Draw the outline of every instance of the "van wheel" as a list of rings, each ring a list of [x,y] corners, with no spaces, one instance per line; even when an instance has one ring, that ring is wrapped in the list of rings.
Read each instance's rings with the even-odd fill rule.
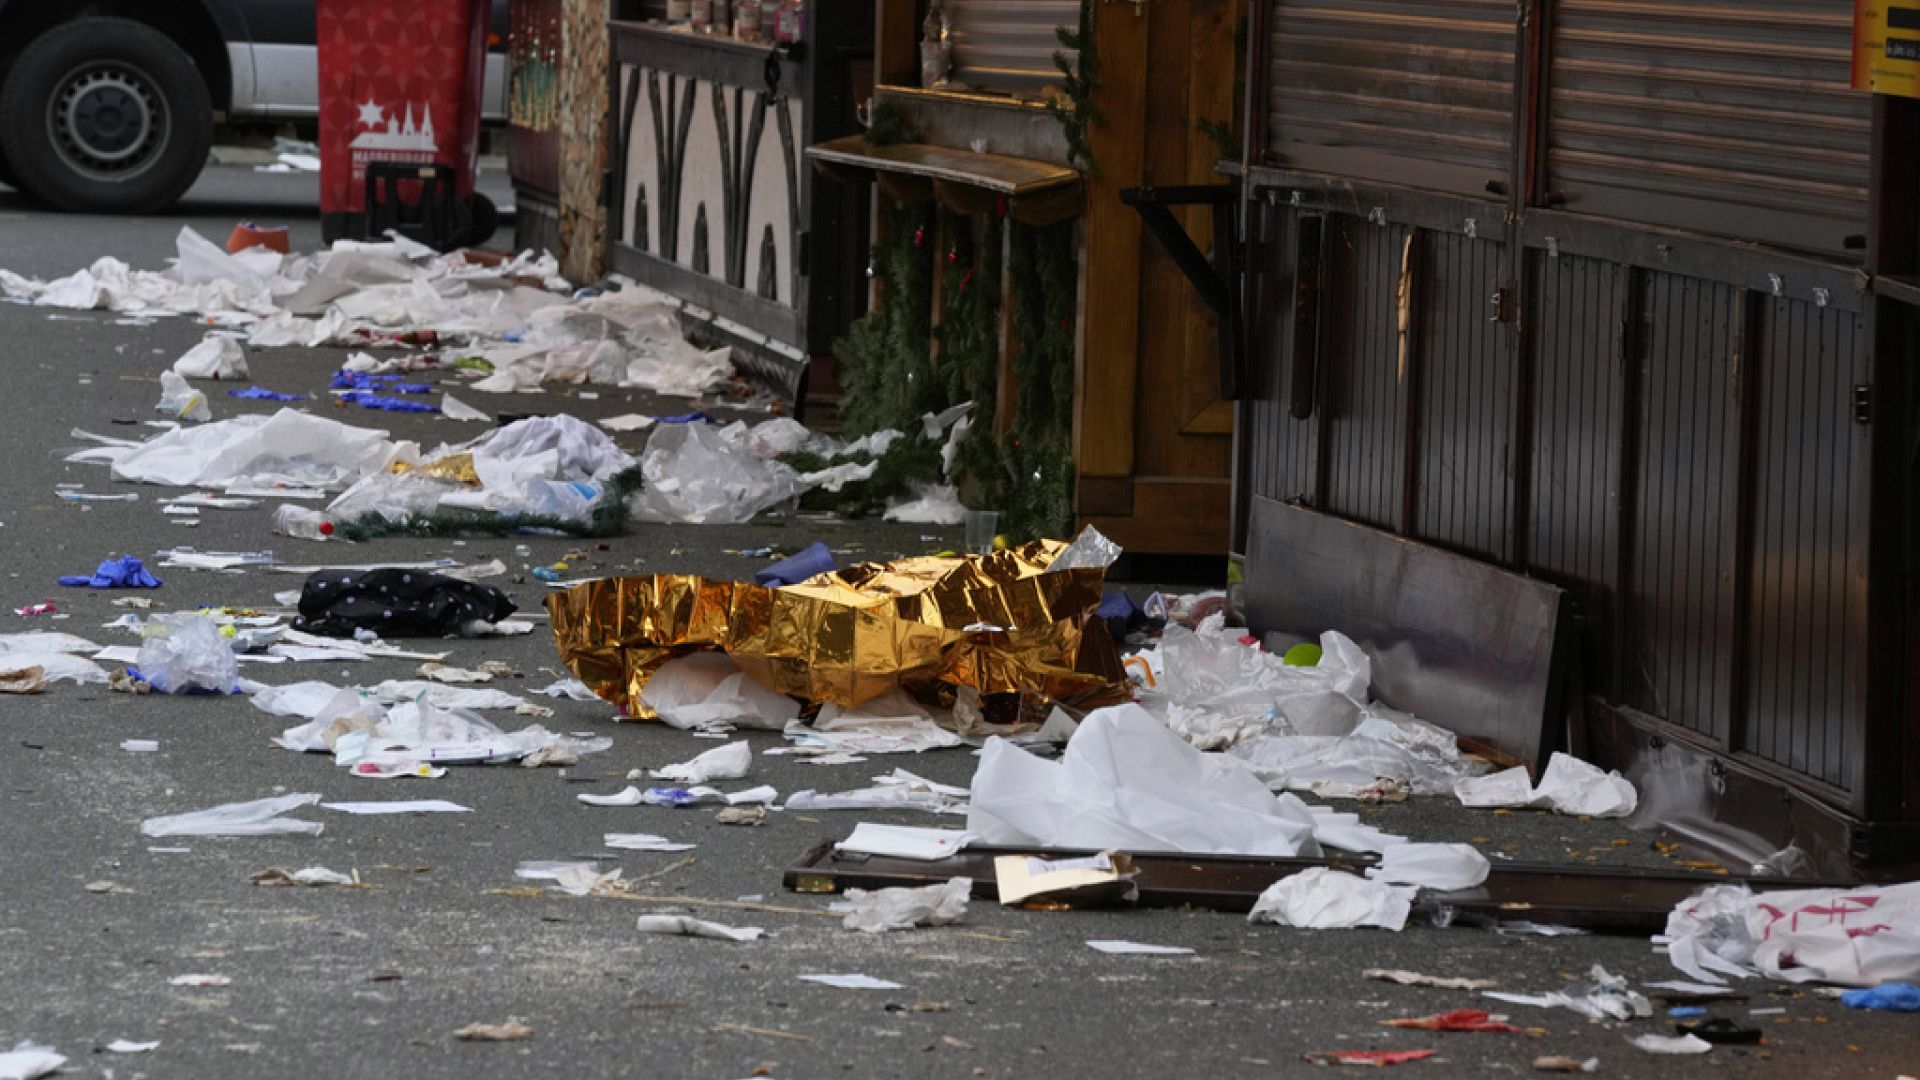
[[[118,18],[86,18],[51,29],[20,52],[0,91],[0,148],[24,191],[65,210],[148,213],[173,205],[194,182],[206,161],[212,133],[211,103],[206,83],[186,53],[165,35],[140,23]]]

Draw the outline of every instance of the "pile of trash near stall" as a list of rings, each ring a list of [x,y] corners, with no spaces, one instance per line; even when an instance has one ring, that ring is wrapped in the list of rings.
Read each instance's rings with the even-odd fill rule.
[[[111,311],[131,319],[192,315],[214,326],[205,355],[211,360],[242,341],[249,346],[428,346],[433,350],[386,361],[366,361],[365,370],[381,372],[444,366],[472,379],[476,391],[503,394],[552,382],[596,384],[696,397],[734,373],[728,349],[705,350],[688,342],[680,329],[677,301],[632,283],[569,297],[553,256],[528,252],[504,259],[459,252],[446,255],[397,236],[385,242],[336,241],[328,251],[287,256],[259,246],[232,254],[184,226],[176,239],[177,257],[166,271],[136,270],[109,256],[54,282],[40,282],[0,269],[0,297],[50,308]],[[221,367],[191,364],[178,375],[219,376]],[[245,377],[228,365],[227,377]]]
[[[938,453],[960,423],[933,417],[911,436],[889,431],[844,444],[787,418],[719,426],[696,420],[655,425],[638,457],[625,452],[605,430],[566,414],[519,419],[472,439],[424,451],[413,441],[391,439],[387,430],[356,427],[290,407],[268,414],[251,414],[194,426],[175,426],[145,441],[73,432],[88,445],[67,453],[69,462],[107,464],[115,480],[202,489],[237,497],[313,497],[339,492],[325,508],[326,534],[353,540],[394,533],[445,534],[476,528],[540,525],[579,535],[614,535],[631,521],[707,524],[741,523],[819,488],[833,491],[872,479],[885,453]],[[918,520],[958,520],[963,510],[948,490],[939,510]],[[779,459],[799,451],[830,464],[802,472]]]

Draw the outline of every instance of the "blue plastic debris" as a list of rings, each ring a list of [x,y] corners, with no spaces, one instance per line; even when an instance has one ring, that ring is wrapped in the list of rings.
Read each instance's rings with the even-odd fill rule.
[[[399,413],[433,413],[441,411],[439,406],[426,402],[410,401],[403,399],[379,394],[368,391],[355,390],[339,395],[340,399],[366,408]]]
[[[765,586],[791,585],[835,569],[835,563],[829,550],[824,543],[816,542],[802,551],[757,571],[753,576],[754,583]]]
[[[708,414],[698,411],[668,417],[655,417],[656,422],[670,424],[680,424],[700,422],[712,422],[712,417]]]
[[[1707,1016],[1707,1010],[1700,1006],[1676,1006],[1669,1009],[1668,1016],[1674,1018],[1695,1018]]]
[[[1888,982],[1877,987],[1845,991],[1842,996],[1843,1003],[1850,1007],[1885,1011],[1908,1012],[1920,1012],[1920,986],[1904,982]]]
[[[551,567],[543,566],[534,568],[531,572],[533,577],[543,582],[556,582],[560,580],[560,573]]]
[[[329,384],[331,389],[344,390],[380,390],[410,394],[430,394],[433,388],[430,384],[404,383],[400,374],[372,374],[341,369],[336,371]]]
[[[1133,630],[1147,625],[1149,620],[1136,602],[1125,593],[1114,591],[1106,593],[1096,611],[1096,615],[1106,622],[1109,634],[1117,643]]]
[[[643,796],[643,802],[648,805],[673,808],[678,808],[692,805],[700,798],[685,788],[648,788]]]
[[[162,586],[162,581],[154,577],[137,557],[124,556],[104,560],[91,576],[80,575],[64,576],[57,579],[59,585],[73,587],[88,587],[97,589],[116,588],[156,588]]]
[[[304,400],[304,395],[279,393],[263,387],[251,386],[244,389],[228,390],[228,396],[236,398],[255,400],[264,400],[288,402]]]

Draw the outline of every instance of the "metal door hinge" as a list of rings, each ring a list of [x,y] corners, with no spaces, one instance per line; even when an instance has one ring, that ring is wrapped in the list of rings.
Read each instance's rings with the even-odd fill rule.
[[[1873,400],[1872,387],[1867,384],[1859,384],[1852,387],[1851,394],[1853,421],[1860,425],[1869,425],[1872,421],[1872,408]]]

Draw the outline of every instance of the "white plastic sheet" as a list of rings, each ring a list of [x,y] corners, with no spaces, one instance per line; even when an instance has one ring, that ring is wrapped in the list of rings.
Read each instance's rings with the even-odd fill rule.
[[[1482,996],[1507,1003],[1549,1008],[1567,1008],[1593,1020],[1625,1020],[1652,1015],[1651,1004],[1645,996],[1630,988],[1625,978],[1608,972],[1603,966],[1596,964],[1590,970],[1588,981],[1563,991],[1558,990],[1538,995],[1530,995],[1489,990],[1482,992]]]
[[[793,722],[783,732],[797,747],[838,751],[850,754],[920,753],[928,750],[962,745],[961,737],[937,724],[927,708],[896,688],[853,708],[830,703],[822,708],[811,725]]]
[[[1127,705],[1094,711],[1077,729],[1059,762],[1043,761],[1001,738],[988,739],[973,784],[967,828],[985,842],[1005,845],[1286,856],[1319,855],[1313,814],[1293,795],[1275,796],[1239,762],[1195,750],[1139,706]]]
[[[979,838],[969,831],[922,828],[861,822],[847,839],[836,843],[836,850],[855,853],[931,861],[955,854]]]
[[[916,927],[949,925],[963,921],[971,894],[972,880],[965,877],[956,877],[944,883],[916,888],[899,887],[876,890],[848,889],[845,895],[852,907],[843,920],[844,928],[869,933],[879,933]]]
[[[1693,1055],[1709,1053],[1713,1048],[1713,1044],[1690,1033],[1676,1036],[1653,1034],[1644,1034],[1636,1036],[1628,1041],[1636,1048],[1646,1052],[1665,1055]]]
[[[1389,885],[1328,868],[1316,867],[1288,876],[1268,887],[1257,899],[1248,917],[1249,921],[1310,929],[1344,929],[1374,927],[1396,931],[1404,928],[1416,890],[1410,887]]]
[[[141,834],[153,838],[180,836],[205,836],[320,835],[324,828],[322,824],[281,816],[297,809],[318,803],[322,796],[310,793],[285,795],[239,803],[225,804],[204,810],[147,819],[141,826]]]
[[[176,360],[171,371],[185,377],[222,380],[244,380],[250,376],[243,348],[238,340],[230,335],[217,333],[208,335]]]
[[[645,487],[629,499],[629,507],[636,520],[673,523],[736,524],[751,520],[756,514],[796,497],[803,489],[794,470],[779,462],[763,460],[729,442],[710,426],[699,422],[656,426],[640,461]]]
[[[811,811],[884,809],[918,810],[948,814],[965,814],[970,796],[969,789],[930,781],[897,768],[891,776],[875,777],[875,786],[836,793],[823,793],[810,790],[798,791],[789,796],[784,805],[786,810]]]
[[[239,680],[237,656],[213,619],[195,614],[162,614],[149,619],[141,628],[142,640],[137,663],[142,678],[155,690],[165,693],[184,693],[197,690],[227,693],[235,689]]]
[[[134,447],[107,447],[70,456],[69,460],[111,460],[113,478],[181,487],[219,487],[238,482],[284,478],[315,486],[333,486],[383,468],[399,450],[384,431],[358,428],[285,408],[270,415],[249,414],[195,428],[178,428]]]
[[[724,653],[696,653],[666,662],[650,679],[640,698],[643,704],[654,711],[663,722],[682,730],[718,730],[741,728],[778,730],[799,716],[800,703],[751,680]]]
[[[11,1050],[0,1054],[0,1080],[33,1080],[50,1074],[61,1068],[69,1060],[48,1046],[33,1043],[29,1040],[23,1040]]]
[[[1530,785],[1526,769],[1517,767],[1490,775],[1462,780],[1455,787],[1455,795],[1467,807],[1526,807],[1550,809],[1563,814],[1606,818],[1627,817],[1637,807],[1637,794],[1632,784],[1616,771],[1606,772],[1567,753],[1553,753],[1537,787]]]
[[[1827,982],[1860,987],[1920,979],[1920,882],[1841,889],[1778,890],[1755,894],[1743,885],[1714,885],[1676,906],[1656,944],[1664,944],[1675,967],[1699,982],[1722,985],[1727,977],[1762,976],[1794,983]]]

